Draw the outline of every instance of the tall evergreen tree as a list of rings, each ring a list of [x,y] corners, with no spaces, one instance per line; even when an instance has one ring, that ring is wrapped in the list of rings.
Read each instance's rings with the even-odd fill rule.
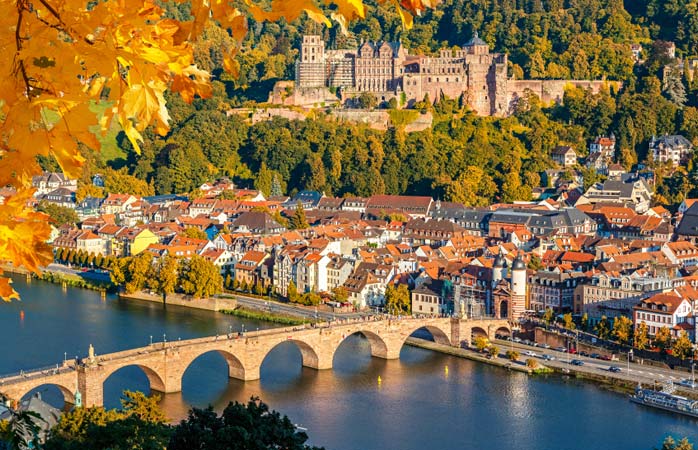
[[[274,174],[272,181],[270,193],[271,198],[272,197],[278,197],[283,195],[282,189],[278,174]]]
[[[678,69],[674,68],[667,72],[665,76],[663,92],[668,99],[677,106],[681,107],[686,104],[687,100],[686,90],[682,80],[682,74]]]
[[[310,228],[306,218],[304,209],[300,200],[297,204],[296,210],[293,215],[289,219],[289,229],[303,229]]]

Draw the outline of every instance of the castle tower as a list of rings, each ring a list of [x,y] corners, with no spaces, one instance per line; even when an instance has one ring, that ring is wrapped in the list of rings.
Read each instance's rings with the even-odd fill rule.
[[[527,293],[527,268],[520,254],[518,254],[512,265],[511,280],[511,304],[510,308],[511,312],[510,317],[513,320],[517,320],[521,318],[526,309]]]
[[[477,31],[475,31],[471,39],[462,46],[467,52],[468,54],[475,55],[485,55],[489,54],[489,45],[483,40],[479,36]]]
[[[501,248],[499,253],[495,259],[493,266],[492,283],[494,287],[499,281],[500,281],[506,278],[507,270],[506,261],[502,254]]]
[[[309,88],[326,87],[325,51],[325,43],[321,36],[317,35],[304,35],[300,51],[300,57],[296,64],[296,85],[300,88]]]

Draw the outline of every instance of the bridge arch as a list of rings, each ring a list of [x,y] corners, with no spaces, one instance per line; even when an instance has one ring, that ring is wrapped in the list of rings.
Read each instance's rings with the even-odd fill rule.
[[[419,326],[409,333],[408,337],[421,330],[425,330],[431,334],[435,343],[446,345],[451,345],[450,330],[450,326],[448,332],[447,332],[438,326],[434,325],[426,324],[428,325]]]
[[[471,342],[474,342],[475,338],[480,337],[490,338],[489,337],[489,335],[486,329],[480,326],[473,326],[471,329]]]
[[[219,354],[225,361],[228,367],[228,377],[246,381],[247,371],[241,360],[231,352],[221,349],[207,349],[195,354],[184,363],[181,376],[183,377],[187,370],[202,356],[213,353]]]
[[[44,397],[43,391],[48,387],[56,388],[62,395],[64,403],[74,405],[75,403],[75,394],[70,388],[61,384],[47,382],[49,383],[40,383],[32,387],[24,387],[24,391],[17,394],[14,400],[21,401],[27,399],[32,395],[39,393]]]
[[[496,329],[495,334],[495,336],[511,336],[511,331],[509,327],[507,326],[500,326]]]
[[[129,367],[138,367],[145,375],[149,383],[150,390],[165,393],[170,391],[166,387],[165,381],[166,379],[160,372],[146,364],[140,363],[127,364],[120,365],[109,368],[109,372],[105,373],[102,378],[102,387],[116,372]]]
[[[302,339],[296,338],[286,339],[274,342],[267,348],[265,350],[261,356],[257,370],[260,368],[271,352],[284,343],[290,343],[294,344],[301,354],[302,360],[302,366],[317,369],[328,369],[332,367],[332,363],[331,358],[327,361],[327,351],[323,351],[323,349],[314,347],[314,346]]]
[[[370,347],[371,356],[386,359],[391,359],[390,355],[391,351],[389,344],[385,339],[375,332],[365,329],[361,329],[341,335],[341,338],[335,347],[332,352],[332,359],[341,345],[351,336],[356,335],[360,335],[366,338]]]

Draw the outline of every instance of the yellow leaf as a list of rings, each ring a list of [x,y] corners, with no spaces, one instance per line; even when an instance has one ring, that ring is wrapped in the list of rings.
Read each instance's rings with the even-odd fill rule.
[[[400,7],[398,5],[397,9],[404,27],[408,30],[412,28],[413,24],[413,17],[409,12],[405,11]]]
[[[0,277],[0,297],[4,301],[10,301],[14,299],[19,299],[19,294],[11,287],[12,279],[5,277]]]
[[[240,66],[238,61],[234,59],[235,53],[229,53],[224,56],[223,63],[224,70],[229,73],[236,77],[239,75],[239,68]]]
[[[348,21],[353,20],[357,18],[365,18],[365,7],[362,0],[324,0],[328,4],[332,3],[337,5],[337,9],[340,14]]]

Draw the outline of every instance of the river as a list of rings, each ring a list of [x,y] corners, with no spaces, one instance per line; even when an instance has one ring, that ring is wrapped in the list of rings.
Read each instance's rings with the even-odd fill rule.
[[[261,380],[246,382],[228,379],[224,358],[209,353],[196,360],[184,375],[182,393],[165,395],[161,404],[170,418],[184,418],[189,407],[213,404],[219,411],[231,400],[245,401],[254,395],[308,429],[312,444],[325,446],[328,450],[429,449],[605,450],[650,450],[668,434],[698,441],[698,421],[631,404],[624,395],[608,392],[584,382],[556,377],[531,377],[458,358],[404,346],[399,360],[388,361],[371,358],[368,342],[360,336],[351,336],[342,344],[335,357],[333,370],[321,371],[301,367],[301,354],[292,343],[281,344],[270,353],[261,367]],[[62,287],[38,281],[27,283],[20,276],[14,283],[23,301],[0,305],[0,375],[58,363],[77,354],[85,355],[91,343],[98,354],[146,345],[152,341],[190,338],[244,329],[268,328],[276,326],[209,312],[122,300],[90,291]],[[105,405],[117,406],[122,389],[149,391],[147,380],[139,368],[129,367],[117,372],[105,382]],[[62,402],[57,388],[43,387],[44,398],[56,404]]]

